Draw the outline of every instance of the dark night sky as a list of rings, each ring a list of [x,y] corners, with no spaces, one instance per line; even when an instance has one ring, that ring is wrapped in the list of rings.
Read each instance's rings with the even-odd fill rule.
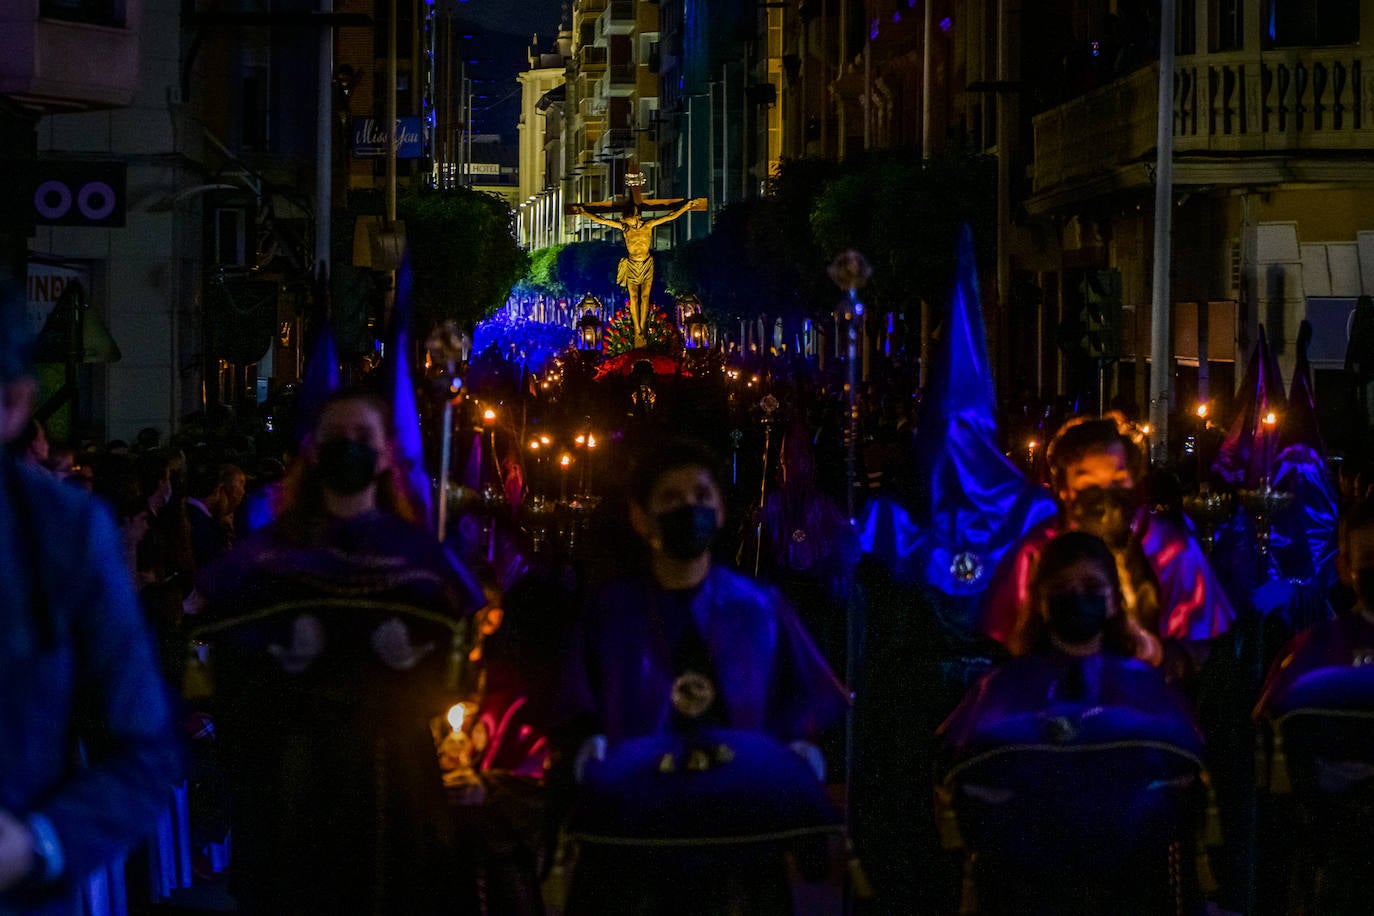
[[[558,24],[560,9],[560,0],[461,0],[454,6],[458,16],[487,30],[522,35],[527,39],[537,31],[543,41],[553,37]]]
[[[531,38],[537,33],[541,49],[548,46],[556,35],[560,14],[561,0],[464,0],[453,5],[454,12],[463,26],[461,32],[473,37],[464,43],[469,60],[477,61],[468,72],[482,83],[473,89],[476,94],[474,120],[479,133],[501,133],[508,143],[514,141],[520,112],[518,86],[514,76],[528,67],[527,51]]]

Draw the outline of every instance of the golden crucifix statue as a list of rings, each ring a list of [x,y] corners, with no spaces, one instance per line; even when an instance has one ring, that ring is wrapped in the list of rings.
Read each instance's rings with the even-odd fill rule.
[[[598,223],[621,231],[626,245],[626,256],[619,261],[616,282],[627,291],[636,347],[644,346],[654,271],[652,251],[654,229],[672,221],[692,210],[703,211],[707,209],[707,199],[643,199],[640,192],[645,179],[642,173],[632,172],[625,177],[629,195],[619,206],[619,218],[609,218],[596,211],[609,212],[617,205],[614,201],[591,204],[574,204],[572,210],[573,214],[582,215]],[[665,215],[645,218],[644,211],[669,209]]]

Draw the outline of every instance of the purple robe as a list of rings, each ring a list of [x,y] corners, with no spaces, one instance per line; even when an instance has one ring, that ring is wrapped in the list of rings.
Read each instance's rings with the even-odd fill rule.
[[[1114,738],[1147,737],[1173,743],[1201,755],[1202,735],[1182,694],[1166,683],[1158,671],[1137,660],[1101,653],[1082,659],[1082,696],[1069,695],[1065,687],[1066,677],[1078,660],[1056,652],[1019,657],[984,677],[970,691],[938,731],[948,757],[957,762],[991,747],[1030,743],[1045,739],[1035,731],[1041,723],[1055,717],[1077,714],[1086,722],[1106,711],[1112,721],[1093,723]]]
[[[846,711],[847,695],[792,612],[774,592],[723,567],[714,565],[690,603],[692,618],[710,656],[723,699],[724,728],[767,733],[778,740],[815,739],[824,730],[838,723]],[[665,733],[671,729],[674,645],[666,644],[655,608],[663,591],[647,579],[629,579],[612,583],[595,595],[575,638],[564,696],[563,722],[582,721],[606,736],[612,746],[625,739]]]
[[[427,531],[384,513],[373,512],[352,519],[327,521],[316,544],[304,546],[287,541],[275,527],[243,544],[209,572],[202,586],[208,605],[197,636],[211,643],[218,717],[229,766],[235,847],[231,889],[250,912],[439,913],[451,904],[451,827],[429,721],[443,714],[454,697],[450,674],[465,616],[483,600],[474,583]]]

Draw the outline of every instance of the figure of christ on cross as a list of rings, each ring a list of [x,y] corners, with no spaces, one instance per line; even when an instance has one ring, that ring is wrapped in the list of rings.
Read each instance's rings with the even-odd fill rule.
[[[629,299],[629,308],[634,329],[636,347],[644,346],[654,268],[652,254],[653,230],[676,219],[691,210],[706,210],[705,198],[667,201],[641,199],[639,185],[631,180],[635,176],[626,176],[631,194],[621,208],[619,219],[604,217],[583,204],[573,205],[572,212],[622,232],[628,255],[620,260],[617,272],[617,283],[626,289]],[[640,209],[658,208],[671,205],[670,213],[645,220]]]

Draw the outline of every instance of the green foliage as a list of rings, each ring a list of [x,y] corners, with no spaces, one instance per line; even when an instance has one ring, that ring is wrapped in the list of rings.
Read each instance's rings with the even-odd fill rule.
[[[579,299],[588,292],[605,302],[617,301],[620,296],[615,280],[618,263],[624,255],[624,249],[622,245],[606,241],[589,241],[572,243],[561,246],[556,255],[553,271],[558,281],[567,291],[568,298]]]
[[[955,242],[960,224],[971,223],[980,262],[986,268],[995,253],[996,159],[954,151],[921,162],[909,154],[888,152],[870,155],[845,168],[845,173],[826,186],[811,209],[810,226],[817,245],[830,257],[846,248],[855,248],[866,256],[875,270],[864,297],[875,306],[894,310],[910,306],[918,299],[941,303],[948,291],[954,268]]]
[[[398,217],[405,222],[414,273],[413,305],[416,334],[422,337],[433,325],[452,319],[469,328],[503,304],[512,288],[529,270],[529,256],[517,246],[513,233],[513,217],[506,203],[493,195],[462,188],[442,191],[428,190],[404,195],[398,199]]]

